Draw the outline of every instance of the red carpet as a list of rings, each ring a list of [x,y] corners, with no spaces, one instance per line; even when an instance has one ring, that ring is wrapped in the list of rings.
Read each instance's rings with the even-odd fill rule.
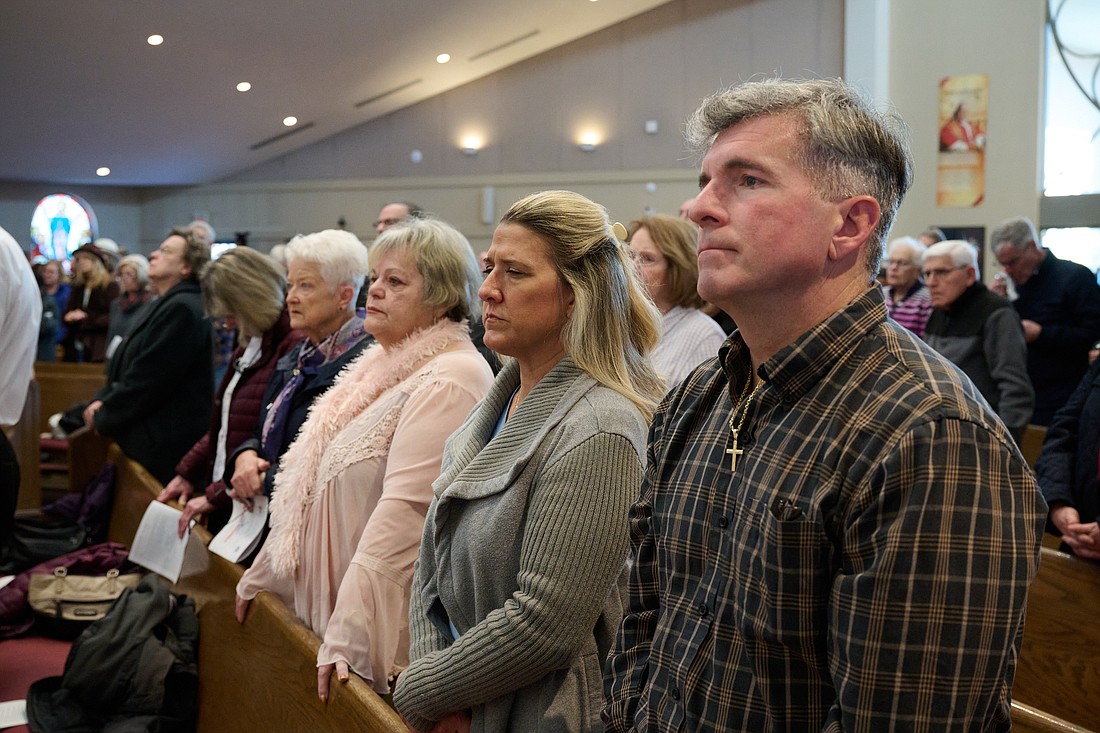
[[[25,698],[30,684],[42,678],[61,675],[71,642],[38,637],[0,640],[0,702]],[[4,729],[5,733],[22,733],[30,730],[25,726]]]

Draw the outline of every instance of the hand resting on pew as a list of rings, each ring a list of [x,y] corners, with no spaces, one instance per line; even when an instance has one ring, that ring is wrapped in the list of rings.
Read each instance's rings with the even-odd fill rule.
[[[1077,556],[1093,560],[1100,560],[1100,526],[1096,521],[1083,523],[1076,508],[1066,504],[1056,503],[1050,507],[1049,516],[1051,521],[1061,533],[1063,542],[1070,547]]]

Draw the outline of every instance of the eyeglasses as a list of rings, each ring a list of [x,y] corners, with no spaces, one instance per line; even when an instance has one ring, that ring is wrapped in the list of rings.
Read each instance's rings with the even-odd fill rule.
[[[954,271],[965,269],[967,267],[965,266],[958,266],[951,268],[940,268],[924,270],[922,274],[925,280],[944,277]]]
[[[906,267],[910,267],[915,264],[908,260],[896,259],[888,259],[886,262],[887,266]]]
[[[400,223],[405,220],[401,218],[389,218],[385,219],[381,219],[374,221],[372,226],[376,228],[380,226],[390,227]]]

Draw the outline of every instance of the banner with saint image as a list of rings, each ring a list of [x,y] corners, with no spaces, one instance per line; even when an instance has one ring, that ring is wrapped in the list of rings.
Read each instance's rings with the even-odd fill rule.
[[[986,133],[988,106],[988,74],[969,75],[945,77],[940,82],[939,107],[939,128],[937,178],[937,205],[941,207],[975,207],[984,199]]]

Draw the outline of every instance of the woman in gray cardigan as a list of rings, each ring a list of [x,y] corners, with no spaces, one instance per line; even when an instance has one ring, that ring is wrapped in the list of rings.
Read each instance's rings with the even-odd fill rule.
[[[514,204],[495,231],[482,290],[486,345],[510,357],[489,393],[448,442],[424,532],[410,603],[411,664],[398,680],[393,700],[412,731],[599,731],[603,696],[602,667],[623,611],[617,587],[628,552],[628,511],[640,488],[648,421],[664,386],[645,358],[659,334],[659,317],[633,274],[620,225],[611,226],[604,208],[573,192],[552,191],[532,195]]]

